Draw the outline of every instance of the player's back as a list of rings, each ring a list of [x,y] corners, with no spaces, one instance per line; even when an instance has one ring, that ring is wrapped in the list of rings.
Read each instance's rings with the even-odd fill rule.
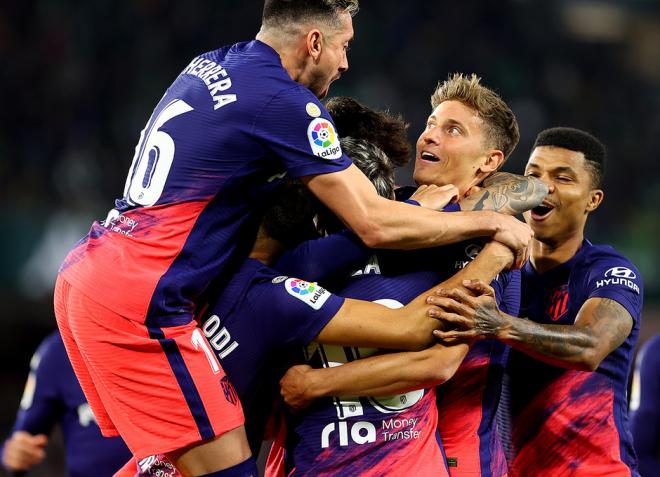
[[[528,264],[524,267],[521,315],[540,323],[572,326],[581,307],[588,298],[610,298],[623,305],[633,318],[633,328],[623,344],[607,356],[594,372],[565,369],[543,363],[515,350],[511,351],[507,366],[509,399],[508,410],[512,424],[511,440],[514,456],[510,469],[513,476],[542,475],[588,476],[593,475],[636,475],[636,460],[627,423],[626,391],[633,350],[638,334],[642,299],[639,273],[629,261],[610,247],[595,246],[586,241],[578,253],[567,262],[540,275]]]
[[[174,326],[190,321],[195,303],[212,280],[226,278],[234,260],[245,256],[256,234],[258,219],[268,196],[287,172],[295,177],[341,170],[349,165],[348,159],[343,156],[327,112],[308,89],[290,79],[274,49],[256,40],[209,52],[197,57],[181,72],[160,101],[141,135],[127,179],[124,194],[104,221],[95,222],[90,232],[69,255],[62,266],[64,278],[99,303],[124,316],[154,326]],[[331,137],[320,145],[313,141],[320,130]]]
[[[306,413],[291,418],[288,425],[287,450],[287,465],[290,475],[359,475],[364,476],[407,475],[431,476],[448,475],[437,430],[437,411],[435,401],[435,388],[430,388],[392,396],[370,397],[339,397],[318,399]],[[373,261],[360,275],[353,277],[340,293],[344,297],[372,301],[391,307],[401,307],[438,282],[439,276],[436,272],[423,272],[393,277],[385,277],[375,273],[379,269]],[[334,366],[371,355],[379,350],[373,349],[312,344],[307,349],[309,363],[317,367]]]

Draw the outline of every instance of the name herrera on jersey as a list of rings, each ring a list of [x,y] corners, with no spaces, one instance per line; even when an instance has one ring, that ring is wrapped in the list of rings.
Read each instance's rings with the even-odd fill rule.
[[[214,111],[237,100],[236,94],[219,94],[219,92],[228,90],[232,85],[231,79],[224,68],[216,63],[201,56],[198,56],[192,60],[190,64],[183,70],[181,74],[187,74],[195,76],[199,78],[205,83],[214,102]]]

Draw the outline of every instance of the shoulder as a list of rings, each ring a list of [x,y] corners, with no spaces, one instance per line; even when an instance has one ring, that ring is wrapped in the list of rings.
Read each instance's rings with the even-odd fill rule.
[[[609,285],[622,285],[626,286],[641,294],[641,289],[643,284],[641,274],[635,265],[626,257],[621,253],[609,245],[594,245],[586,243],[585,245],[586,249],[581,253],[578,261],[575,267],[576,271],[585,275],[589,281],[595,281],[598,288]]]
[[[578,261],[582,266],[589,267],[597,264],[610,263],[623,263],[627,265],[632,269],[637,269],[634,265],[627,257],[610,245],[586,243],[584,252],[580,256]]]

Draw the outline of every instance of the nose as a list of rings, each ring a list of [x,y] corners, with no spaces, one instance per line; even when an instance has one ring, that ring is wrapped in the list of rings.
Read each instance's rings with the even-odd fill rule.
[[[349,66],[347,55],[347,51],[344,51],[343,56],[338,68],[339,73],[343,73],[348,70]]]
[[[437,145],[439,142],[439,137],[435,132],[437,128],[428,128],[423,131],[423,132],[421,136],[421,139],[424,144],[433,144]]]
[[[545,174],[542,175],[537,178],[542,181],[548,188],[548,194],[554,193],[555,189],[555,185],[553,181]]]

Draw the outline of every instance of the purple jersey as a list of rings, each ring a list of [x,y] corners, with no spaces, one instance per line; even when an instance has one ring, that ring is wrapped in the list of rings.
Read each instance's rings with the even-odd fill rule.
[[[274,49],[257,40],[219,49],[196,57],[180,74],[157,105],[139,140],[122,197],[104,221],[94,223],[90,232],[68,255],[61,270],[66,280],[100,304],[126,317],[155,327],[174,326],[189,322],[201,295],[217,277],[220,288],[247,255],[256,235],[261,212],[267,204],[269,195],[286,174],[297,177],[336,172],[350,166],[350,160],[342,153],[334,126],[325,108],[309,90],[290,78]]]
[[[66,475],[70,477],[105,476],[110,477],[131,458],[131,454],[120,437],[108,438],[103,437],[73,371],[59,333],[55,332],[48,336],[41,344],[32,359],[30,365],[31,369],[20,405],[18,415],[12,431],[23,430],[33,434],[49,434],[54,426],[59,423],[62,429],[68,471]]]
[[[347,475],[383,475],[389,472],[406,472],[412,475],[448,475],[437,433],[437,417],[434,388],[386,397],[337,397],[317,400],[307,414],[290,418],[287,445],[286,465],[291,475],[308,475],[341,473]],[[355,273],[347,286],[340,292],[342,296],[378,302],[393,307],[402,306],[423,292],[447,278],[464,266],[478,253],[481,247],[473,242],[440,249],[411,252],[383,252],[376,256],[361,270]],[[346,347],[313,345],[308,350],[308,361],[317,366],[333,366],[373,354],[377,350]],[[511,278],[511,274],[501,274],[493,284],[499,298]],[[429,265],[437,266],[437,271],[428,271]],[[496,363],[501,371],[496,375],[501,376],[502,363]],[[518,292],[512,293],[517,303]],[[498,404],[495,400],[492,415]],[[492,420],[485,419],[491,426]]]
[[[202,328],[241,400],[246,416],[246,429],[253,452],[258,452],[266,423],[271,411],[274,398],[278,393],[278,381],[292,361],[291,349],[298,350],[311,342],[334,316],[343,304],[344,299],[334,295],[315,283],[284,276],[256,260],[248,259],[238,272],[229,282],[217,302],[207,314]]]
[[[639,472],[644,477],[651,477],[657,475],[660,470],[660,335],[656,335],[645,343],[638,355],[632,389],[630,406],[631,414],[631,429],[634,441],[634,445],[639,461]]]
[[[514,350],[510,352],[507,370],[509,381],[509,409],[512,425],[511,441],[514,454],[509,475],[524,477],[534,475],[590,476],[595,475],[622,476],[637,475],[636,460],[628,427],[626,392],[633,350],[637,339],[642,303],[642,282],[638,271],[627,259],[610,247],[591,244],[585,240],[580,250],[569,261],[539,275],[528,262],[523,269],[521,315],[540,323],[572,325],[582,305],[590,298],[609,298],[621,304],[630,314],[634,322],[632,330],[624,343],[607,356],[593,373],[551,366]]]

